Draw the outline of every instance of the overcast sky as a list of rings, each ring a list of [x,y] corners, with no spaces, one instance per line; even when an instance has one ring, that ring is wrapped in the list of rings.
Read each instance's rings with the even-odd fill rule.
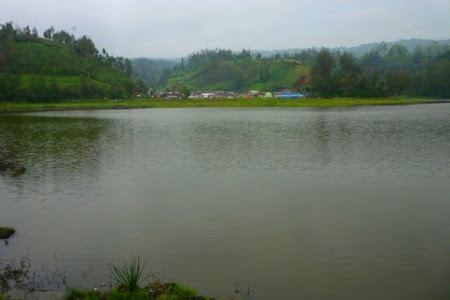
[[[450,0],[304,0],[224,0],[220,1],[208,0],[86,0],[1,0],[0,13],[0,23],[11,21],[21,26],[36,26],[41,37],[43,31],[52,25],[58,30],[64,29],[77,36],[88,35],[93,39],[99,50],[105,48],[111,55],[129,57],[179,57],[204,48],[222,48],[236,50],[246,49],[269,50],[291,48],[354,46],[365,43],[413,38],[442,39],[450,39]]]

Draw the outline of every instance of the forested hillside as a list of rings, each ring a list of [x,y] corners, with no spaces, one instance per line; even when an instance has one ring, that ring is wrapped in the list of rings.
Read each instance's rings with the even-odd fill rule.
[[[67,99],[102,97],[123,98],[145,89],[145,83],[133,76],[133,71],[130,61],[121,57],[110,56],[104,49],[99,53],[94,43],[87,35],[77,39],[65,31],[56,31],[51,27],[43,33],[43,38],[39,36],[36,29],[30,30],[29,26],[22,28],[13,27],[12,23],[0,24],[0,101],[27,101],[34,102],[57,101]]]
[[[311,81],[310,88],[313,94],[323,97],[332,97],[336,96],[349,97],[379,97],[407,95],[412,96],[423,96],[437,98],[450,98],[450,46],[433,44],[424,48],[418,46],[412,53],[403,45],[394,45],[390,47],[383,43],[358,59],[350,53],[333,52],[327,49],[322,49],[317,55],[312,66],[310,75]]]
[[[180,85],[185,85],[192,90],[230,90],[234,91],[253,90],[263,90],[300,89],[306,85],[308,80],[309,65],[314,56],[313,52],[303,53],[296,56],[280,57],[282,56],[264,57],[252,54],[248,51],[244,50],[238,53],[234,53],[230,50],[216,49],[212,50],[206,49],[192,54],[171,70],[165,70],[159,82],[159,86],[169,88]]]
[[[158,85],[158,84],[165,69],[171,69],[180,62],[180,59],[175,59],[171,60],[167,59],[162,59],[140,58],[136,58],[134,59],[130,59],[133,70],[137,75],[149,85],[153,87]]]

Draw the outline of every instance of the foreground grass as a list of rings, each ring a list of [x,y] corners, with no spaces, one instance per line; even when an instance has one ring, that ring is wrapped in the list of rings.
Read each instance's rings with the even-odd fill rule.
[[[77,289],[70,289],[65,296],[64,299],[69,300],[122,300],[128,299],[139,300],[205,300],[212,299],[200,295],[193,289],[187,286],[175,283],[168,283],[164,284],[159,282],[151,282],[144,288],[131,291],[122,290],[118,287],[116,287],[110,291],[104,292],[93,290],[88,291]]]
[[[397,99],[385,98],[380,99],[366,98],[346,98],[314,99],[310,98],[304,99],[293,99],[257,98],[247,99],[240,98],[236,99],[190,99],[176,100],[154,99],[113,100],[87,100],[66,102],[48,103],[0,103],[0,112],[42,111],[51,110],[68,110],[111,109],[142,108],[160,108],[183,107],[327,107],[350,106],[377,105],[394,105],[417,104],[443,102],[446,100],[406,98]]]

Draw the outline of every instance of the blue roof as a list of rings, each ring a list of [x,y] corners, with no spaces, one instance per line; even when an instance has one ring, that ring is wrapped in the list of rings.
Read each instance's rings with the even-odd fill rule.
[[[292,93],[294,94],[282,94],[277,97],[286,99],[291,98],[289,99],[297,98],[304,98],[305,96],[305,95],[297,93]]]

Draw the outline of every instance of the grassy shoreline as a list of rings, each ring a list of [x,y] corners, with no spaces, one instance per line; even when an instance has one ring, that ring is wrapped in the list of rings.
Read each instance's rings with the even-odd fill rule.
[[[144,274],[146,262],[142,262],[138,256],[132,256],[130,260],[120,265],[109,265],[111,282],[88,288],[71,287],[67,282],[65,272],[53,271],[44,268],[32,269],[29,255],[18,260],[4,261],[0,258],[0,300],[13,299],[49,299],[82,300],[196,300],[213,300],[217,299],[202,295],[192,287],[179,283],[172,282],[164,283],[155,277],[155,273],[151,274]],[[244,292],[241,290],[235,290],[235,295]],[[150,277],[153,280],[147,281]]]
[[[363,98],[357,98],[305,99],[263,99],[259,98],[247,99],[237,98],[239,99],[188,99],[176,100],[154,99],[111,100],[101,100],[97,99],[51,103],[0,103],[0,112],[17,112],[40,111],[65,110],[90,110],[113,109],[152,108],[168,108],[191,107],[329,107],[352,106],[383,105],[399,105],[416,104],[439,103],[450,103],[450,100],[436,99],[403,98],[397,99],[385,98],[381,99]]]

